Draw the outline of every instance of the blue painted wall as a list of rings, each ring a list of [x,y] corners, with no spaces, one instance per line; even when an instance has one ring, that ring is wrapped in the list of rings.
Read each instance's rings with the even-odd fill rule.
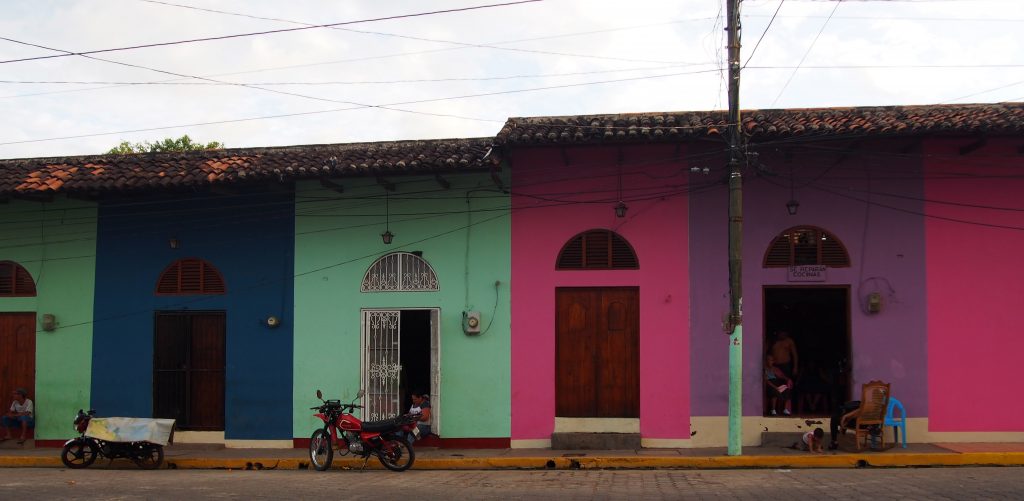
[[[93,353],[92,405],[101,416],[152,416],[154,317],[156,311],[226,311],[225,439],[291,439],[293,357],[292,299],[293,289],[294,202],[292,193],[254,193],[218,196],[180,193],[101,203],[99,209]],[[198,257],[215,265],[225,280],[227,295],[156,297],[154,293],[159,274],[176,259]],[[268,328],[263,321],[272,314],[283,320],[277,328]],[[168,243],[172,236],[180,241],[179,249],[171,249]]]

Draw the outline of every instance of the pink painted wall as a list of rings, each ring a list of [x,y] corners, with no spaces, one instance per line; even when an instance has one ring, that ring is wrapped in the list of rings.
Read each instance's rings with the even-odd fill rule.
[[[640,306],[640,409],[641,433],[644,438],[688,438],[690,408],[688,205],[686,192],[687,166],[683,160],[685,152],[664,146],[613,148],[602,147],[514,149],[510,155],[514,210],[512,218],[512,439],[548,439],[554,430],[555,406],[555,287],[638,286]],[[576,234],[594,228],[612,229],[629,241],[639,257],[640,270],[596,271],[555,271],[555,262],[562,245]],[[626,219],[614,217],[620,157],[622,162],[622,187],[629,209]]]
[[[929,217],[926,222],[928,327],[929,425],[931,431],[1024,431],[1024,401],[1021,397],[1019,369],[1024,348],[1021,311],[1024,304],[1024,204],[1024,181],[1017,141],[991,141],[983,148],[962,156],[958,149],[972,141],[931,141],[926,148],[926,210]],[[946,202],[1018,209],[1013,211],[942,204]],[[937,218],[947,218],[976,223],[970,224]]]

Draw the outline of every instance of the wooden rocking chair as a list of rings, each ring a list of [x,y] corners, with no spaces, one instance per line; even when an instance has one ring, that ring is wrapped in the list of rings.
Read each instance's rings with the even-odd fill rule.
[[[880,447],[884,449],[885,443],[884,424],[890,393],[890,384],[879,381],[872,381],[862,386],[862,395],[860,407],[854,411],[843,426],[847,426],[852,419],[857,449],[862,450],[862,444],[867,442],[874,434],[880,441]]]

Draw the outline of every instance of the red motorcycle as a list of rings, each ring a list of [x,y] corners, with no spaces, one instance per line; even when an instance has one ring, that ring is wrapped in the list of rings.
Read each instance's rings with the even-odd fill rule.
[[[317,411],[315,416],[324,422],[323,428],[315,430],[311,437],[309,448],[310,461],[316,470],[324,471],[330,468],[334,454],[334,443],[342,456],[351,453],[364,458],[364,467],[371,456],[375,455],[386,468],[393,471],[404,471],[411,467],[415,459],[415,453],[406,437],[418,435],[417,423],[418,416],[409,414],[382,421],[364,422],[350,414],[356,409],[364,407],[355,403],[343,404],[338,400],[323,400],[321,390],[316,390],[316,397],[322,401],[322,405],[310,408]],[[355,399],[361,398],[364,394],[361,389]]]

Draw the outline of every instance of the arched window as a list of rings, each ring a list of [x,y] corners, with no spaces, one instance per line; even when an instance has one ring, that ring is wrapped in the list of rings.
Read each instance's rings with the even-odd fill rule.
[[[800,226],[787,229],[777,236],[768,248],[764,257],[763,267],[768,268],[807,265],[823,265],[831,267],[850,267],[850,260],[847,251],[841,241],[832,234],[820,228],[809,226]]]
[[[631,245],[622,237],[613,231],[601,229],[594,229],[579,234],[570,239],[560,251],[556,265],[556,269],[561,270],[635,269],[639,268],[638,259]]]
[[[0,261],[0,297],[32,297],[36,296],[36,289],[34,281],[30,273],[23,267],[19,264],[12,261]]]
[[[423,258],[416,254],[407,252],[395,252],[381,257],[372,264],[365,273],[361,286],[361,292],[419,291],[435,291],[439,290],[438,280],[431,266]]]
[[[220,273],[213,265],[206,261],[198,258],[185,258],[174,262],[165,269],[160,276],[157,284],[156,295],[217,295],[226,293],[225,283]]]

